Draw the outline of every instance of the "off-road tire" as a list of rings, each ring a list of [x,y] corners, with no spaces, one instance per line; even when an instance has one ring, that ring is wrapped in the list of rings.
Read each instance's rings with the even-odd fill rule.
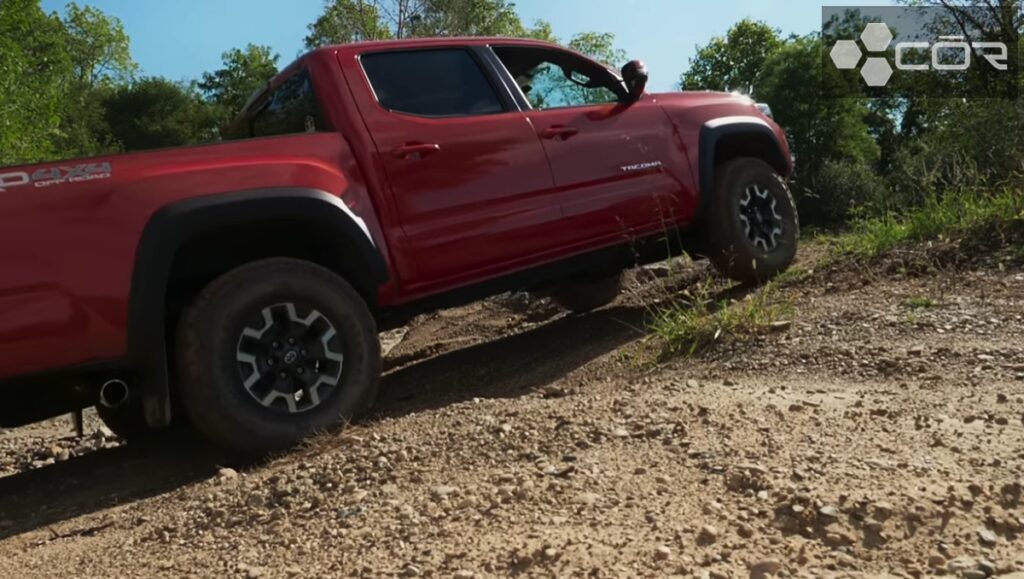
[[[255,262],[238,268],[211,282],[184,312],[177,335],[178,390],[187,415],[198,432],[226,450],[250,454],[289,449],[315,432],[336,430],[365,411],[375,399],[381,371],[381,356],[375,321],[361,296],[342,278],[325,268],[300,260],[277,258]],[[292,395],[292,403],[278,392],[276,370],[265,377],[272,385],[273,404],[288,402],[288,409],[272,408],[258,398],[243,376],[242,347],[243,333],[252,327],[251,320],[274,308],[274,316],[286,304],[294,304],[289,313],[313,319],[316,314],[335,331],[331,339],[344,361],[338,363],[337,382],[322,399],[306,394],[304,403],[313,405],[302,412],[291,409],[301,394]],[[277,321],[264,327],[264,333],[285,336]],[[254,360],[251,373],[261,374]],[[270,364],[272,355],[268,354],[261,364]],[[327,352],[327,337],[323,337],[323,350]],[[307,323],[310,336],[314,327]]]
[[[575,313],[585,313],[612,303],[620,294],[622,289],[622,273],[608,277],[597,279],[578,278],[561,283],[551,291],[551,299],[560,306]]]
[[[785,180],[767,163],[755,158],[741,158],[724,163],[716,169],[716,188],[709,207],[705,229],[708,233],[710,260],[722,274],[736,281],[748,284],[763,283],[786,270],[795,258],[799,236],[799,221],[796,206]],[[753,219],[744,215],[752,201],[745,202],[751,194],[764,208],[762,222],[752,223]],[[777,225],[779,232],[775,234],[751,232],[748,223],[755,229],[760,228],[774,232]]]

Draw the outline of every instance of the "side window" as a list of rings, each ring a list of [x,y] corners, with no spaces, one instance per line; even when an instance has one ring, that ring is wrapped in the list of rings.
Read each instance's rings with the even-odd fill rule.
[[[623,102],[626,96],[624,87],[619,79],[608,70],[590,61],[579,57],[569,52],[525,47],[495,47],[494,52],[506,67],[534,109],[538,110]]]
[[[380,104],[390,111],[428,117],[453,117],[492,114],[505,111],[492,85],[470,53],[463,49],[445,49],[380,53],[363,55],[361,62]]]
[[[258,110],[250,120],[251,137],[260,137],[315,132],[326,128],[323,123],[319,108],[308,72],[302,71],[289,78],[272,93],[264,106]]]

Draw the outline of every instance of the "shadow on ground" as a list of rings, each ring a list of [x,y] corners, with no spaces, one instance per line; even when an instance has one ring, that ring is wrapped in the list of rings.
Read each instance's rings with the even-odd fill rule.
[[[103,450],[41,468],[6,477],[0,479],[0,540],[35,530],[49,529],[53,539],[70,534],[89,534],[89,529],[52,528],[58,524],[77,517],[156,496],[213,475],[219,458],[201,447],[187,435],[177,440],[139,446]]]
[[[393,418],[440,407],[474,398],[507,398],[525,395],[552,383],[576,369],[642,335],[643,307],[614,307],[586,315],[563,318],[519,334],[440,354],[390,371],[384,378],[375,416]],[[215,475],[219,465],[230,461],[206,448],[193,437],[183,434],[157,444],[104,450],[0,479],[0,540],[32,531],[49,529],[53,539],[71,535],[88,535],[96,529],[64,524],[74,518],[157,496]]]

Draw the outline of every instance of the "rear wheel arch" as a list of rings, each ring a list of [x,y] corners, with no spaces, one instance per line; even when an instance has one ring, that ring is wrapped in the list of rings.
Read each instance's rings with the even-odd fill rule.
[[[136,252],[129,304],[128,339],[129,362],[136,371],[135,379],[140,389],[147,422],[156,427],[167,425],[171,417],[168,338],[181,311],[189,298],[218,276],[250,261],[272,257],[289,257],[307,260],[327,268],[344,277],[358,292],[372,311],[376,305],[376,289],[388,279],[387,265],[364,223],[336,196],[314,189],[267,189],[188,199],[161,208],[153,215],[145,228]]]

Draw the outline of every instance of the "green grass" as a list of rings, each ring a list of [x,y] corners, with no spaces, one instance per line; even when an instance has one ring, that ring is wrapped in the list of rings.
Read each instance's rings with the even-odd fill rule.
[[[850,231],[834,239],[834,249],[839,256],[849,256],[857,258],[874,258],[904,243],[940,239],[951,239],[975,230],[986,228],[1003,229],[1015,222],[1024,222],[1024,193],[1007,190],[1000,194],[952,193],[930,199],[922,206],[903,213],[892,213],[883,217],[867,219],[856,222]]]
[[[792,313],[792,307],[780,298],[774,285],[770,284],[738,301],[725,299],[717,301],[712,298],[713,280],[708,279],[683,294],[682,298],[654,311],[650,329],[662,342],[662,357],[678,355],[693,355],[726,337],[742,337],[748,334],[762,332]]]
[[[907,298],[902,303],[903,306],[909,309],[916,310],[935,308],[938,304],[930,298],[922,296]]]

